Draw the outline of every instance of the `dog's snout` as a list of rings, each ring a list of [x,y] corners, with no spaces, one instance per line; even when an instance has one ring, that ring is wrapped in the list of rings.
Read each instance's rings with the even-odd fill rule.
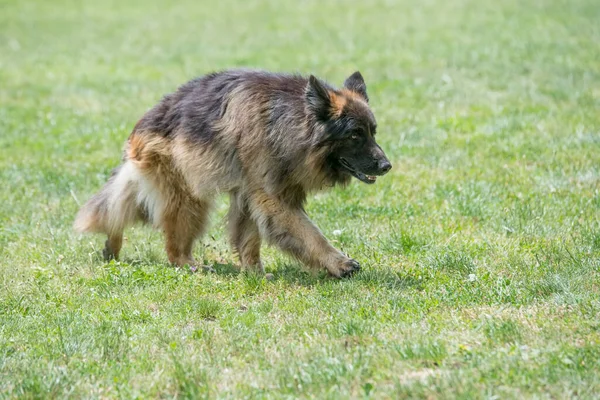
[[[382,173],[387,173],[392,167],[391,163],[387,160],[384,159],[384,160],[379,161],[379,163],[378,167]]]

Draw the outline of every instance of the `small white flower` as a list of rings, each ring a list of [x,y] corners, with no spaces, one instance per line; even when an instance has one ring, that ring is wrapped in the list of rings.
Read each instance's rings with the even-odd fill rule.
[[[332,232],[334,236],[340,236],[342,232],[341,230],[337,229]]]
[[[471,282],[477,281],[476,280],[476,275],[474,274],[469,274],[468,277],[468,281]]]

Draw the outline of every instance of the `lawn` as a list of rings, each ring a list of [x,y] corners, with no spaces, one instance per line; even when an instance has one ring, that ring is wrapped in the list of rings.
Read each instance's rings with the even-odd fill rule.
[[[591,398],[600,394],[600,9],[597,0],[444,0],[285,1],[83,1],[0,0],[0,397],[17,398]],[[104,263],[101,258],[102,236],[78,236],[70,228],[79,205],[97,191],[120,160],[123,143],[140,116],[164,95],[191,78],[214,70],[241,66],[318,75],[338,85],[357,68],[364,74],[378,124],[379,140],[395,167],[370,187],[355,180],[349,187],[316,194],[306,205],[309,214],[332,242],[363,265],[361,273],[342,281],[309,271],[272,248],[263,248],[266,269],[275,279],[238,272],[225,235],[226,197],[221,200],[208,235],[196,246],[195,257],[216,265],[217,274],[191,274],[168,266],[161,233],[140,226],[128,231],[120,262]]]

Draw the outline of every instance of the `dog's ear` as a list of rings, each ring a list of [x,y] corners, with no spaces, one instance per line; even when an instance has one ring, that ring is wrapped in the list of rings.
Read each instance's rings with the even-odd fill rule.
[[[368,103],[369,99],[367,93],[367,89],[366,84],[362,75],[358,70],[346,79],[344,83],[344,87],[358,94],[364,98]]]
[[[305,91],[305,95],[308,109],[321,121],[325,121],[329,119],[331,107],[331,98],[328,90],[315,76],[311,75],[309,78]]]

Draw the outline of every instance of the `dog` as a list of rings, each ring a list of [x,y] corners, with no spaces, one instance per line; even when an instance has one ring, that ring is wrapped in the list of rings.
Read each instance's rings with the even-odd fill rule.
[[[103,253],[106,260],[119,258],[124,229],[139,220],[164,231],[168,259],[173,265],[197,267],[191,253],[194,242],[205,233],[214,197],[221,192],[229,193],[228,229],[232,248],[239,258],[242,268],[264,273],[260,255],[261,241],[273,244],[311,268],[323,268],[337,278],[349,276],[360,269],[360,264],[333,247],[308,217],[303,207],[308,193],[336,185],[347,185],[352,177],[370,185],[392,168],[391,163],[375,140],[377,123],[370,108],[365,81],[358,70],[346,79],[340,90],[311,75],[307,77],[250,70],[227,70],[206,75],[190,81],[171,94],[167,95],[138,122],[126,142],[121,165],[115,169],[105,186],[82,207],[74,222],[75,231],[104,233],[108,236]]]

